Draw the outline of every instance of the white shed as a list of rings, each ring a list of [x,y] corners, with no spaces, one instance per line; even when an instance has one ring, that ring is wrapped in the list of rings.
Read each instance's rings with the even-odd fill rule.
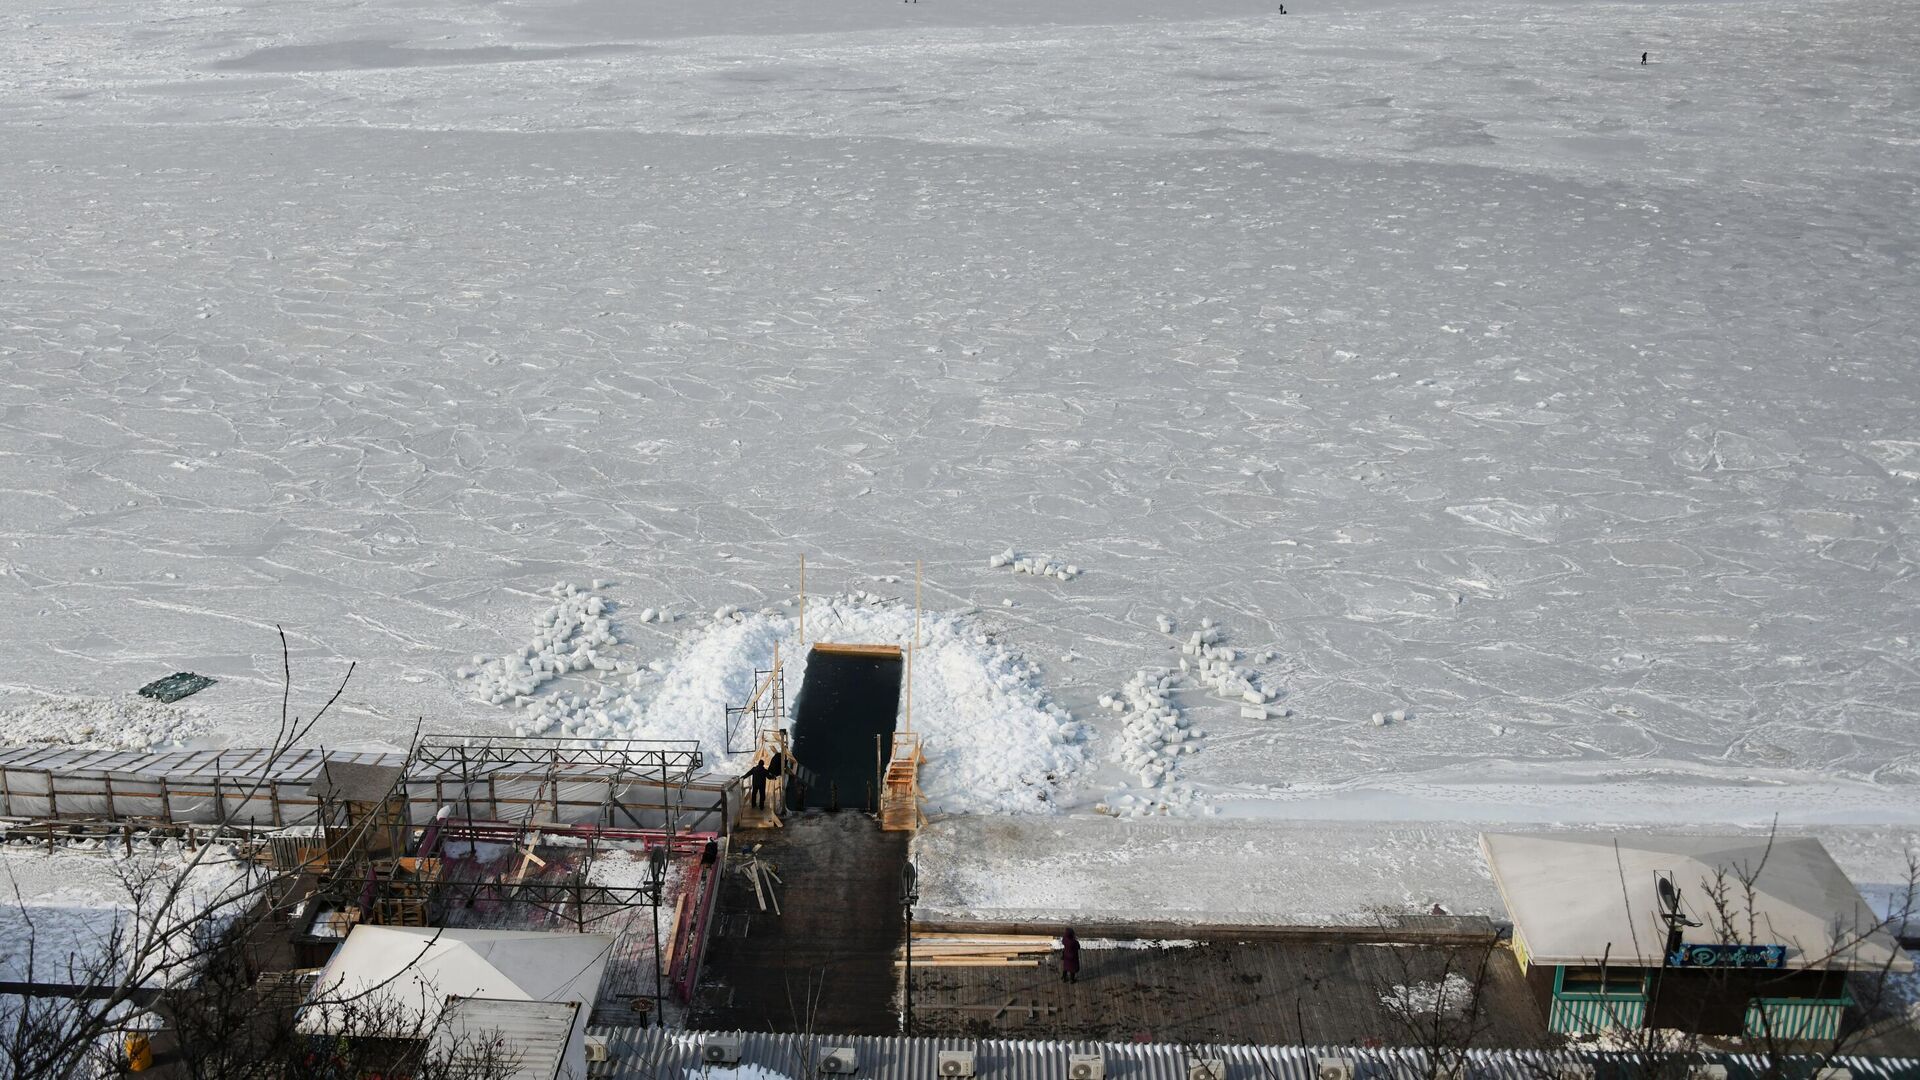
[[[573,1003],[560,1070],[552,1075],[564,1080],[585,1080],[585,1028],[615,939],[609,935],[544,932],[360,925],[355,927],[322,971],[299,1018],[299,1029],[307,1033],[373,1038],[412,1037],[455,1021],[470,1025],[480,1006],[463,1006],[451,1016],[444,1015],[452,999],[492,999],[497,1001]]]

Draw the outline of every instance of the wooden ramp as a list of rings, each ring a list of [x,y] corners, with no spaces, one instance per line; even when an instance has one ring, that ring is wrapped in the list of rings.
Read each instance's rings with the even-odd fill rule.
[[[772,905],[763,910],[748,876],[740,872],[741,857],[733,857],[722,881],[718,924],[687,1025],[692,1030],[745,1031],[801,1031],[816,1034],[898,1034],[896,953],[907,929],[898,892],[909,838],[879,831],[869,816],[852,811],[839,813],[807,812],[789,818],[783,830],[762,836],[752,857],[776,872],[777,912]]]
[[[920,766],[926,763],[919,734],[911,732],[896,732],[891,736],[892,752],[886,767],[880,806],[881,828],[885,831],[915,831],[925,818],[921,805],[924,801],[918,780]]]

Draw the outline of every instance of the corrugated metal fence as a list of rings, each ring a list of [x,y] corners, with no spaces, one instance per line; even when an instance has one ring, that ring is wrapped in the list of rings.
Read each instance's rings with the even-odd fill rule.
[[[856,1062],[855,1080],[940,1080],[938,1054],[944,1050],[973,1050],[979,1080],[1069,1080],[1069,1054],[1101,1054],[1106,1080],[1190,1080],[1190,1059],[1217,1059],[1225,1064],[1225,1080],[1318,1080],[1321,1057],[1345,1058],[1355,1064],[1355,1080],[1410,1080],[1427,1075],[1423,1051],[1401,1048],[1366,1049],[1275,1046],[1187,1046],[1165,1043],[1110,1043],[1009,1040],[920,1039],[901,1036],[809,1036],[792,1034],[691,1032],[656,1028],[623,1027],[589,1029],[607,1044],[610,1060],[589,1067],[589,1075],[600,1080],[682,1080],[703,1070],[702,1047],[713,1038],[740,1040],[740,1064],[795,1078],[819,1077],[818,1059],[831,1048],[851,1048]],[[1601,1080],[1635,1075],[1635,1059],[1625,1054],[1478,1050],[1469,1052],[1470,1080],[1550,1080],[1559,1064],[1594,1064]],[[1920,1061],[1908,1059],[1841,1058],[1830,1064],[1849,1069],[1855,1080],[1920,1080]],[[1759,1061],[1730,1054],[1712,1059],[1728,1067],[1730,1080],[1755,1076]]]

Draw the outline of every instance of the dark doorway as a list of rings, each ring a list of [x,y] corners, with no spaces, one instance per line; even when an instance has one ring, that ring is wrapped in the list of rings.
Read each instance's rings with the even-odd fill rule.
[[[902,661],[897,651],[816,646],[809,654],[804,682],[794,707],[792,755],[800,767],[798,774],[805,784],[802,806],[827,808],[836,797],[841,808],[866,809],[877,794],[879,759],[884,750],[880,737],[894,732],[902,680]]]

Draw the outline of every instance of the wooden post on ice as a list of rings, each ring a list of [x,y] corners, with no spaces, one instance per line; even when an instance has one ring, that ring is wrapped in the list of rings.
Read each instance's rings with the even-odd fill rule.
[[[912,719],[913,689],[913,657],[919,646],[921,615],[922,563],[916,559],[915,610],[915,618],[913,634],[907,653],[906,668],[906,695],[905,728],[910,734],[913,730]]]

